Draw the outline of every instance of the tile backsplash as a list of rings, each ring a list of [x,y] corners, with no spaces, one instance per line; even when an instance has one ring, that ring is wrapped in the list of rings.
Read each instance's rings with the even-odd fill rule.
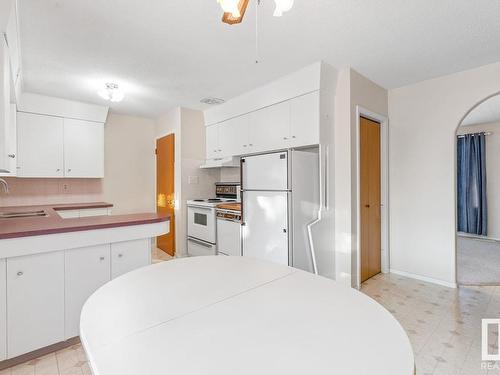
[[[103,201],[102,179],[60,179],[38,178],[5,178],[10,187],[10,194],[4,194],[2,189],[0,189],[0,206],[15,206],[34,205],[89,202]]]

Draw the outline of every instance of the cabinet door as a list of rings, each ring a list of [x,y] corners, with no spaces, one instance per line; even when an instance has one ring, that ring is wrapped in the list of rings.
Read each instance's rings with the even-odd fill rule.
[[[319,144],[320,114],[320,95],[318,91],[291,100],[291,121],[290,132],[291,146],[295,147]]]
[[[63,177],[63,119],[58,117],[49,116],[18,112],[17,117],[18,168],[17,177]]]
[[[244,115],[237,118],[226,121],[219,125],[219,143],[221,151],[220,157],[226,157],[243,155],[249,152],[248,150],[249,146],[248,137],[248,115]]]
[[[219,153],[219,125],[217,124],[206,127],[206,151],[207,159],[212,159],[218,157]]]
[[[290,102],[286,101],[263,109],[250,114],[249,125],[249,144],[251,152],[258,152],[285,149],[289,147],[290,127]]]
[[[100,178],[104,177],[104,124],[80,120],[64,119],[64,155],[65,177],[76,178]]]
[[[10,120],[10,67],[8,50],[5,39],[0,35],[0,173],[7,173],[11,172],[9,169],[9,162],[8,151],[9,137],[8,133]]]
[[[20,355],[64,340],[64,252],[54,252],[50,253],[13,258],[7,259],[7,287],[8,357],[12,358]]]
[[[81,310],[87,299],[100,287],[110,280],[110,245],[103,245],[65,251],[65,340],[79,335],[79,326]]]
[[[0,361],[6,360],[7,356],[7,301],[6,278],[6,260],[1,258],[0,263]]]
[[[151,264],[151,241],[149,238],[139,240],[129,241],[111,244],[111,276],[113,279],[119,276],[136,269]]]

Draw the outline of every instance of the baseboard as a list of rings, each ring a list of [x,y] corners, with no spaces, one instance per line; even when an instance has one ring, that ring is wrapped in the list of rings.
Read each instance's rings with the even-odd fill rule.
[[[8,359],[0,362],[0,371],[21,364],[38,358],[46,355],[69,347],[80,343],[80,337],[75,337],[65,341],[54,344],[19,356],[14,358]]]
[[[390,272],[391,273],[410,278],[435,284],[447,287],[456,289],[457,288],[457,284],[456,283],[452,283],[437,279],[430,278],[428,277],[410,273],[393,269],[391,269]]]

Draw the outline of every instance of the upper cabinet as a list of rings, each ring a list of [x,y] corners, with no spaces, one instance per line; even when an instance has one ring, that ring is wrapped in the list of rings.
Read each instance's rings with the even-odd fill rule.
[[[59,117],[19,112],[17,118],[18,150],[17,177],[40,177],[99,178],[104,177],[104,124],[79,120],[66,119]]]
[[[64,119],[64,156],[65,176],[73,178],[100,178],[104,177],[104,125],[101,123],[92,122],[80,120]]]
[[[0,34],[0,173],[12,173],[9,153],[11,140],[9,132],[11,127],[10,120],[10,72],[9,53],[6,41],[3,35]]]
[[[63,145],[64,137],[64,121],[62,118],[49,116],[32,114],[19,112],[17,116],[18,144],[18,150],[17,177],[64,177],[64,149]]]
[[[296,147],[319,144],[320,124],[320,92],[318,91],[295,98],[290,101],[290,108],[291,112],[290,119],[290,134],[289,138],[290,142],[290,147]]]
[[[247,114],[210,126],[206,127],[207,151],[207,159],[235,156],[314,145],[320,144],[320,91],[315,91]]]

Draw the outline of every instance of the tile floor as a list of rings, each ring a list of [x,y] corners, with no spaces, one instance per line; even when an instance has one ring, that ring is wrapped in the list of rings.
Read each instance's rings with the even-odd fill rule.
[[[500,287],[467,287],[456,289],[451,289],[394,275],[379,275],[363,284],[362,291],[376,300],[388,309],[400,322],[410,337],[416,357],[417,375],[500,375],[500,367],[486,371],[481,368],[481,346],[480,327],[482,318],[500,318]],[[83,348],[79,344],[71,347],[0,372],[0,375],[91,375]]]
[[[482,369],[481,352],[481,318],[500,318],[500,286],[463,287],[452,289],[390,274],[392,275],[378,275],[363,284],[362,291],[376,300],[389,310],[398,320],[406,331],[411,341],[416,359],[417,375],[461,375],[500,374],[500,362],[489,364],[493,368],[489,370]],[[498,351],[497,344],[491,344],[491,351]],[[493,332],[493,336],[498,337],[498,332]]]
[[[152,250],[152,263],[155,264],[161,262],[170,260],[174,258],[165,252],[155,247]]]

